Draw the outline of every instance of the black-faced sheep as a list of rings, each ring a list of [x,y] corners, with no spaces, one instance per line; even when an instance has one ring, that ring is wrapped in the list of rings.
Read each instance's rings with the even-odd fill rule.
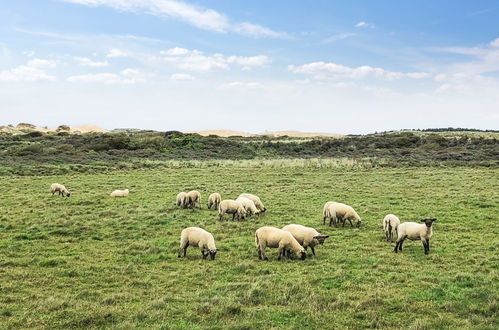
[[[351,206],[341,203],[334,202],[330,202],[327,206],[327,214],[330,219],[330,227],[333,223],[335,224],[342,221],[344,227],[346,220],[348,220],[353,227],[352,219],[354,219],[356,226],[360,227],[361,223],[361,219],[355,210]]]
[[[308,247],[310,247],[313,255],[315,258],[315,251],[314,247],[319,244],[321,245],[324,243],[325,239],[329,237],[329,235],[324,235],[320,234],[317,230],[313,228],[295,224],[291,224],[283,227],[282,230],[289,231],[298,242],[306,251]]]
[[[254,203],[251,199],[244,197],[239,196],[236,200],[236,202],[240,202],[243,206],[245,210],[246,214],[247,217],[254,215],[259,214],[259,210],[256,207]]]
[[[213,207],[216,211],[221,201],[221,195],[218,193],[213,193],[209,195],[209,196],[207,205],[209,210],[210,209]]]
[[[408,222],[402,223],[397,227],[398,236],[394,250],[395,253],[402,250],[402,246],[405,239],[407,238],[411,240],[421,240],[423,244],[425,254],[429,254],[430,248],[430,239],[433,233],[432,230],[432,225],[434,221],[438,220],[434,218],[427,218],[420,221],[424,223],[422,224],[412,222]]]
[[[259,197],[255,195],[247,193],[242,193],[244,194],[240,194],[239,197],[244,197],[249,199],[253,201],[256,207],[260,213],[262,213],[266,211],[266,208]]]
[[[193,208],[197,207],[201,208],[201,195],[199,191],[193,190],[194,191],[189,191],[187,194],[187,203],[189,207]]]
[[[292,251],[303,260],[306,258],[306,251],[298,242],[289,231],[285,231],[277,228],[268,226],[264,226],[255,231],[255,241],[258,251],[259,259],[264,260],[268,260],[265,251],[267,247],[272,248],[278,248],[279,250],[278,261],[287,253],[285,252],[290,250]]]
[[[397,233],[397,228],[400,223],[399,219],[396,215],[392,214],[388,214],[384,217],[383,222],[383,227],[385,232],[386,240],[391,242],[392,241],[392,237]]]
[[[202,254],[203,259],[206,259],[208,255],[210,255],[210,259],[214,261],[217,251],[214,238],[212,234],[201,228],[197,227],[189,227],[182,230],[181,234],[180,243],[180,249],[179,247],[178,257],[181,257],[181,253],[183,250],[183,255],[185,258],[188,246],[198,247]]]
[[[187,208],[188,204],[187,193],[185,192],[181,192],[177,194],[176,199],[176,205],[182,208]]]
[[[64,185],[57,183],[53,183],[50,187],[53,196],[56,191],[59,195],[60,196],[64,197],[66,194],[66,197],[70,197],[71,194],[70,193],[66,188]]]
[[[109,195],[112,197],[127,197],[129,194],[129,189],[124,189],[126,190],[115,190]]]
[[[228,214],[232,214],[232,221],[237,216],[238,220],[244,219],[246,214],[246,211],[241,203],[234,200],[224,200],[219,204],[218,211],[219,219],[222,220],[224,215],[227,213]]]

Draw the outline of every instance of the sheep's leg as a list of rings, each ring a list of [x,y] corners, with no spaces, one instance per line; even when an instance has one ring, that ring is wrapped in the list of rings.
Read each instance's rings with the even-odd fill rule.
[[[353,228],[353,224],[350,218],[348,218],[348,220],[350,223]]]
[[[424,252],[426,255],[429,254],[429,239],[424,239],[422,240],[424,248]]]
[[[385,231],[385,235],[386,241],[391,241],[391,233],[387,231]]]
[[[398,253],[399,249],[399,245],[400,247],[400,252],[402,248],[402,245],[403,239],[398,240],[397,238],[396,243],[394,250],[395,253]]]
[[[399,246],[399,251],[402,251],[402,249],[405,238],[401,240]]]
[[[207,251],[205,254],[205,252],[202,248],[201,251],[203,259],[206,259],[209,253]]]
[[[325,215],[323,218],[323,225],[325,225],[326,219]]]
[[[428,254],[430,251],[430,240],[428,237],[426,241],[427,243]]]
[[[315,257],[315,250],[313,246],[310,246],[313,256]]]
[[[234,222],[235,216],[237,214],[234,213],[233,212],[232,219]]]

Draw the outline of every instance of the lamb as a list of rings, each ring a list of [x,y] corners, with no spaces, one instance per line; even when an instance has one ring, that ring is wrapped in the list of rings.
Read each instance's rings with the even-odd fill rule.
[[[52,194],[53,197],[54,193],[58,192],[59,196],[65,197],[64,195],[66,194],[66,197],[71,197],[69,196],[71,195],[70,193],[66,188],[64,185],[57,183],[53,183],[50,187]]]
[[[393,214],[389,214],[384,217],[383,222],[383,228],[385,232],[386,240],[392,242],[392,236],[396,234],[398,225],[400,225],[400,221],[398,217]]]
[[[218,193],[213,193],[209,195],[207,206],[208,206],[208,209],[211,209],[213,206],[216,211],[221,201],[221,195]]]
[[[115,190],[109,195],[112,197],[125,197],[129,195],[129,189],[124,189],[126,190]]]
[[[186,208],[187,206],[187,193],[185,192],[181,192],[177,194],[176,199],[176,205],[182,208]]]
[[[254,215],[259,214],[259,210],[256,207],[254,203],[251,199],[245,197],[241,197],[241,196],[236,199],[236,202],[240,202],[243,206],[245,210],[246,214],[246,216],[250,216]]]
[[[328,206],[326,211],[327,215],[330,219],[330,223],[329,225],[339,223],[337,222],[342,221],[344,227],[346,221],[347,219],[350,223],[353,227],[352,218],[353,218],[357,227],[360,227],[361,223],[361,219],[355,210],[351,206],[341,203],[334,202],[330,202]]]
[[[194,190],[187,192],[187,205],[192,208],[198,207],[201,208],[201,195],[199,191]]]
[[[222,200],[218,207],[218,211],[219,219],[222,220],[223,216],[227,213],[233,215],[232,219],[233,221],[236,216],[239,220],[244,219],[245,215],[246,215],[246,211],[242,203],[238,202],[234,200]]]
[[[206,259],[208,255],[210,255],[210,259],[214,261],[217,251],[213,235],[207,231],[201,228],[197,227],[189,227],[182,230],[181,234],[180,243],[180,247],[178,252],[178,256],[180,259],[182,250],[183,250],[183,255],[185,258],[188,245],[189,246],[198,247],[202,254],[203,259]]]
[[[239,197],[245,197],[253,201],[256,207],[259,211],[261,213],[265,212],[266,210],[265,206],[264,205],[258,196],[252,194],[246,193],[242,193],[244,194],[240,194]]]
[[[272,248],[278,248],[279,250],[278,260],[280,260],[285,254],[288,249],[294,251],[297,256],[300,256],[301,260],[306,260],[306,251],[298,242],[289,231],[285,231],[277,228],[268,226],[264,226],[255,231],[255,241],[258,251],[259,259],[264,260],[268,260],[265,251],[267,247]]]
[[[299,244],[303,246],[306,251],[308,247],[310,247],[313,255],[315,258],[315,251],[314,247],[319,244],[321,245],[324,243],[325,239],[329,237],[329,235],[324,235],[320,234],[317,230],[313,228],[295,224],[291,224],[283,227],[282,230],[290,232],[293,236],[298,242]]]
[[[423,244],[425,254],[429,254],[430,248],[429,241],[433,234],[432,229],[432,225],[434,221],[438,220],[434,218],[426,218],[420,220],[425,224],[420,224],[413,222],[406,222],[399,225],[397,229],[398,235],[394,252],[402,251],[402,246],[405,239],[407,238],[411,240],[421,240]]]

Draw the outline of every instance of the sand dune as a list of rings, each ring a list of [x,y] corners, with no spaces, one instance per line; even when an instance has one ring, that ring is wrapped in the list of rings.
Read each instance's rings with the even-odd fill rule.
[[[201,131],[193,131],[188,133],[196,133],[202,135],[202,136],[215,135],[222,137],[237,136],[249,137],[254,136],[266,136],[279,137],[284,136],[304,138],[309,137],[332,137],[339,138],[344,136],[340,134],[313,132],[289,131],[271,131],[259,134],[255,134],[246,132],[229,130],[203,130]]]

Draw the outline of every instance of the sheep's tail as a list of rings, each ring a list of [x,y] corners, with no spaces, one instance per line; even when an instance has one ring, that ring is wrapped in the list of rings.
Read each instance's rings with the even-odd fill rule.
[[[255,243],[258,250],[259,247],[259,239],[257,234],[255,231]]]
[[[387,229],[387,220],[386,222],[383,218],[383,228],[385,232]]]

